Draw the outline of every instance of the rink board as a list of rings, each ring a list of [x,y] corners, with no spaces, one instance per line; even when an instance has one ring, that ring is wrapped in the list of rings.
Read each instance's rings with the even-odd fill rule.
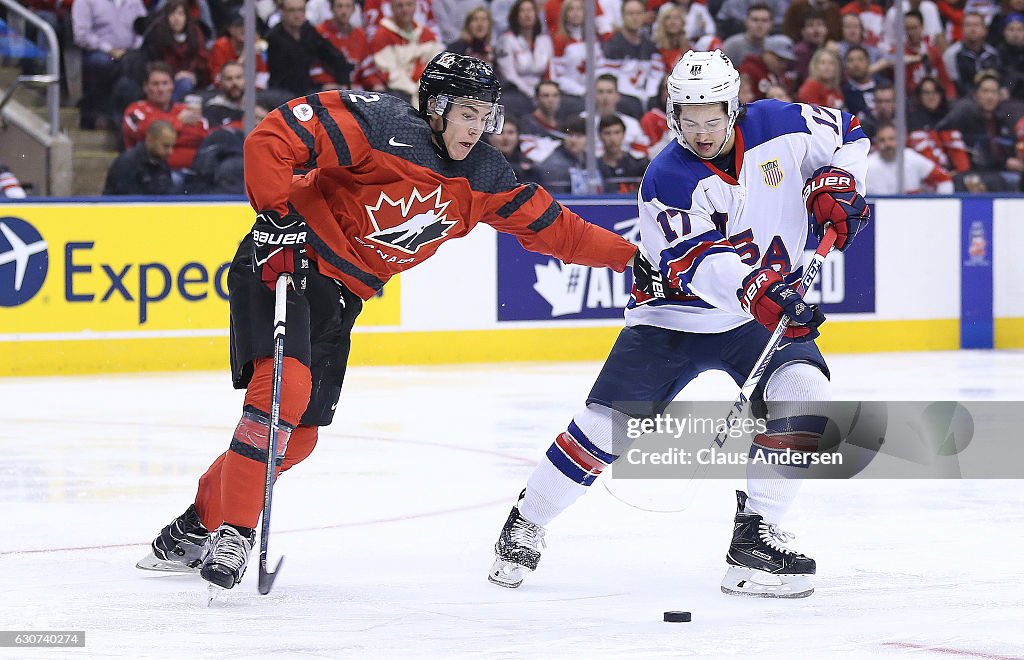
[[[134,202],[113,204],[77,202],[4,205],[0,218],[0,375],[19,375],[219,369],[227,366],[226,269],[237,243],[251,223],[251,209],[243,203]],[[1015,258],[1024,246],[1024,233],[1012,225],[1024,212],[1024,200],[933,198],[876,200],[874,225],[847,254],[832,256],[810,298],[822,304],[829,317],[819,344],[825,353],[957,349],[968,339],[999,348],[1024,347],[1024,284],[1014,276]],[[628,301],[631,276],[600,269],[566,266],[554,259],[528,253],[512,240],[483,225],[464,240],[448,242],[434,258],[390,282],[381,296],[368,302],[356,328],[351,362],[360,366],[472,362],[598,360],[605,356],[623,323],[621,309]],[[636,201],[628,198],[567,199],[566,203],[585,218],[635,240]],[[21,273],[13,257],[28,253]]]

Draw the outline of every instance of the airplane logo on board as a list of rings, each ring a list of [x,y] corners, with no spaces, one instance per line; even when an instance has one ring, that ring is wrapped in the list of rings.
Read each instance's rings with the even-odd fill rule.
[[[14,263],[13,279],[0,275],[0,306],[15,306],[23,303],[32,298],[42,286],[48,266],[47,243],[31,225],[21,219],[10,217],[0,218],[0,234],[3,238],[0,242],[0,266],[0,272],[9,271],[3,266]],[[3,251],[4,242],[10,247]]]

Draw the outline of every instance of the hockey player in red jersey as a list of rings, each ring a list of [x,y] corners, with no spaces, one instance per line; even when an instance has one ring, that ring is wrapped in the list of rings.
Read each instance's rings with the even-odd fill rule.
[[[444,241],[464,236],[480,221],[517,237],[525,248],[572,263],[623,270],[632,263],[635,247],[617,235],[582,220],[535,184],[519,185],[510,166],[496,149],[478,142],[484,132],[500,133],[503,121],[499,84],[490,65],[475,58],[442,52],[429,63],[419,85],[419,112],[399,99],[382,94],[336,90],[295,99],[271,112],[245,141],[245,173],[248,196],[257,214],[252,233],[241,242],[228,274],[231,321],[231,364],[234,387],[247,390],[242,414],[228,448],[201,477],[194,503],[160,532],[139,567],[152,570],[199,571],[205,580],[228,589],[239,583],[246,568],[262,507],[272,376],[274,284],[280,273],[291,273],[296,289],[289,294],[278,459],[282,473],[308,457],[316,444],[318,427],[332,423],[346,368],[352,328],[363,302],[378,293],[390,277],[429,258]],[[295,169],[308,171],[293,178]]]

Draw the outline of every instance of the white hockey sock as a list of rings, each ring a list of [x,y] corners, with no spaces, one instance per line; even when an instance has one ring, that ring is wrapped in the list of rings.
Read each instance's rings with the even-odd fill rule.
[[[765,389],[764,397],[771,410],[768,433],[756,439],[752,450],[760,448],[764,451],[785,447],[814,451],[824,427],[823,407],[814,401],[831,401],[831,389],[827,378],[816,366],[803,362],[792,362],[784,365],[773,373]],[[768,524],[778,524],[786,514],[802,483],[801,468],[749,463],[747,470],[747,488],[748,498],[745,510],[760,514]]]
[[[617,457],[612,453],[612,411],[604,406],[591,404],[573,418],[566,432],[559,435],[528,480],[525,497],[519,505],[521,515],[537,525],[545,526],[584,494],[597,477]]]

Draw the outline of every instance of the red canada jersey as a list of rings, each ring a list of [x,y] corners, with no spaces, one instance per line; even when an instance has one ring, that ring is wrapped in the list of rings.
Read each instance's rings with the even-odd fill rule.
[[[408,103],[384,94],[334,90],[295,99],[271,112],[245,140],[244,154],[246,189],[254,209],[287,212],[290,206],[303,215],[309,228],[308,246],[322,273],[339,280],[363,299],[369,299],[394,275],[430,258],[445,241],[464,236],[481,222],[517,237],[526,249],[576,264],[624,270],[636,248],[618,235],[587,222],[555,201],[546,190],[534,184],[520,185],[504,156],[482,141],[461,162],[444,159],[434,150],[429,126]],[[305,175],[293,177],[293,169],[309,170]]]

